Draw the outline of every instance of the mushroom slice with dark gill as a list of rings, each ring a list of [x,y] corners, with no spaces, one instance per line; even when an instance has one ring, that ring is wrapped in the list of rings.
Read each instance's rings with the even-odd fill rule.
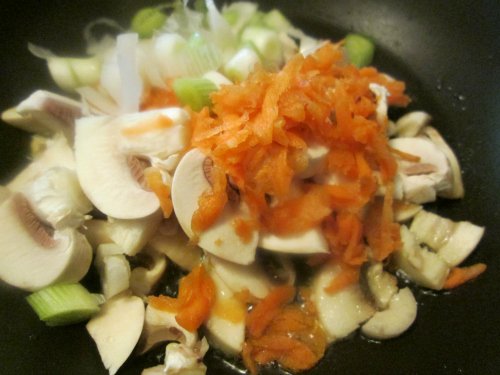
[[[0,220],[3,224],[0,228],[0,255],[2,259],[0,263],[0,278],[11,285],[27,290],[36,290],[57,282],[78,282],[87,272],[92,260],[92,249],[85,237],[74,229],[55,230],[43,224],[34,214],[26,198],[20,194],[14,194],[5,201],[0,207]]]

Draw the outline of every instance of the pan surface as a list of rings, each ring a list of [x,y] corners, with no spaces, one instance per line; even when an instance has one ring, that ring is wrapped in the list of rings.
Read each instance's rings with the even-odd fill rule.
[[[393,0],[309,0],[305,1],[269,0],[261,2],[264,9],[279,8],[295,23],[310,33],[319,37],[338,39],[351,30],[371,36],[378,47],[374,63],[381,70],[407,82],[407,89],[412,99],[411,109],[425,110],[432,114],[434,126],[440,130],[457,154],[463,168],[466,196],[462,201],[440,201],[430,207],[444,216],[457,220],[468,220],[486,227],[486,234],[475,252],[466,263],[485,262],[489,268],[480,278],[452,292],[431,294],[415,288],[419,306],[417,321],[402,337],[381,343],[368,342],[357,334],[330,347],[326,356],[309,374],[499,374],[500,370],[500,264],[498,230],[500,226],[500,166],[500,17],[500,1],[442,1],[424,0],[412,2]],[[28,42],[46,47],[62,55],[84,51],[82,30],[87,23],[101,16],[114,18],[126,27],[132,14],[140,7],[159,2],[130,0],[49,0],[4,0],[0,9],[1,50],[0,65],[0,110],[11,107],[38,88],[55,89],[42,61],[30,55],[26,47]],[[2,283],[0,287],[0,374],[73,374],[106,374],[94,345],[82,325],[48,329],[37,318],[23,299],[26,294]],[[0,183],[5,183],[26,160],[28,136],[3,124],[0,128]],[[139,374],[142,368],[156,360],[153,355],[129,359],[118,374]],[[230,374],[237,373],[214,353],[207,355],[208,374]],[[264,373],[280,373],[275,369],[266,369]]]

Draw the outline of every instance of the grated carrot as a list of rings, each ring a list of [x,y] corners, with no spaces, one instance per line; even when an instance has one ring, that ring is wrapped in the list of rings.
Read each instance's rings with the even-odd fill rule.
[[[274,303],[272,318],[267,321],[262,331],[257,336],[252,336],[249,331],[249,336],[245,342],[242,355],[245,364],[252,374],[258,374],[257,365],[264,365],[276,361],[285,368],[294,372],[309,369],[315,365],[323,356],[326,348],[327,342],[325,334],[317,320],[315,310],[311,308],[311,303],[306,292],[301,290],[300,294],[302,302],[300,305],[291,301],[285,302],[281,298],[279,303]],[[271,294],[253,308],[257,309],[265,301],[276,299],[276,295]]]
[[[359,267],[355,267],[345,264],[341,264],[341,269],[339,273],[334,277],[329,285],[325,287],[325,291],[331,294],[338,292],[343,289],[358,282],[359,280]]]
[[[391,151],[397,156],[402,159],[411,162],[419,162],[421,158],[418,156],[408,153],[405,152],[391,147]]]
[[[170,186],[164,183],[162,177],[161,173],[159,169],[150,167],[144,170],[144,174],[146,181],[147,186],[153,191],[158,198],[160,202],[160,206],[162,210],[164,218],[169,218],[173,210],[173,206],[170,194]]]
[[[487,266],[482,263],[478,263],[468,267],[456,267],[452,268],[444,284],[443,289],[450,289],[455,288],[467,282],[476,278],[486,270]]]
[[[359,69],[345,63],[341,44],[328,43],[307,57],[296,55],[277,74],[258,69],[240,84],[224,86],[211,95],[212,111],[205,109],[198,113],[193,113],[191,146],[201,149],[232,180],[250,211],[256,228],[280,235],[303,232],[314,227],[322,226],[332,252],[347,264],[358,267],[367,258],[371,247],[377,260],[385,259],[399,243],[398,224],[394,222],[392,198],[387,194],[380,206],[373,204],[378,185],[383,184],[388,192],[397,170],[396,157],[388,142],[387,125],[376,122],[376,97],[370,89],[371,82],[386,87],[389,93],[388,100],[390,105],[405,106],[410,100],[404,93],[405,85],[379,72],[373,67]],[[330,149],[321,174],[338,176],[338,182],[331,185],[297,181],[295,176],[307,166],[306,152],[308,145],[313,143],[326,146]],[[207,228],[221,210],[226,201],[221,190],[216,204],[209,199],[200,199],[195,216],[213,218],[200,220],[199,228]],[[363,216],[366,207],[371,207],[372,215]],[[375,223],[373,228],[366,227]]]
[[[192,228],[195,233],[198,233],[211,226],[216,221],[228,200],[227,191],[227,181],[226,176],[222,170],[217,166],[213,166],[211,170],[211,180],[212,188],[204,192],[200,197],[198,202],[199,206],[205,208],[202,210],[196,210],[192,218]]]
[[[208,317],[215,302],[215,285],[213,281],[206,271],[203,265],[200,264],[187,275],[180,280],[178,297],[174,298],[162,295],[158,296],[150,296],[148,300],[149,304],[158,309],[171,312],[176,313],[176,321],[184,328],[192,332],[198,329],[201,325]]]
[[[250,337],[260,337],[272,320],[279,312],[281,307],[292,300],[295,294],[295,289],[293,286],[285,285],[286,286],[281,286],[274,289],[262,300],[256,304],[247,316],[246,326]]]

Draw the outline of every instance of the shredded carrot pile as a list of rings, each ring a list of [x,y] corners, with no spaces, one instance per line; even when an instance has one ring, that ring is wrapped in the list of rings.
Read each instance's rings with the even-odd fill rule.
[[[455,288],[467,282],[476,278],[486,270],[487,266],[482,263],[478,263],[468,267],[456,267],[452,268],[449,274],[447,279],[444,284],[443,289],[450,289]]]
[[[176,320],[179,325],[192,332],[198,329],[208,317],[215,302],[215,286],[213,281],[206,271],[202,264],[195,268],[186,276],[181,279],[179,287],[178,297],[174,298],[162,295],[149,297],[149,303],[153,307],[162,310],[176,313]]]
[[[371,67],[359,69],[346,64],[340,44],[328,43],[308,57],[296,55],[277,74],[258,69],[240,84],[224,86],[211,95],[213,106],[192,115],[193,130],[191,146],[201,149],[231,180],[237,188],[243,201],[248,205],[257,229],[281,235],[303,232],[314,227],[322,226],[333,253],[348,265],[359,266],[372,250],[375,259],[384,260],[399,244],[399,231],[393,217],[392,182],[397,168],[396,157],[388,142],[386,121],[379,123],[376,116],[377,100],[368,86],[373,83],[385,86],[389,92],[388,101],[390,105],[405,106],[410,100],[404,93],[404,83],[392,79]],[[329,150],[321,175],[337,175],[338,184],[318,183],[311,179],[303,181],[293,177],[308,167],[307,148],[312,143],[327,146]],[[195,214],[197,228],[208,228],[227,200],[226,189],[221,186],[199,201],[199,207]],[[381,205],[371,209],[372,214],[365,215],[366,208],[372,206],[379,182],[386,186],[386,195]]]
[[[247,337],[242,354],[245,365],[252,374],[258,374],[257,365],[263,365],[276,361],[284,367],[292,371],[299,371],[312,368],[323,356],[326,346],[326,337],[315,317],[316,313],[311,303],[306,302],[301,305],[291,302],[295,294],[295,289],[290,286],[284,286],[271,291],[267,297],[255,305],[247,317]],[[301,294],[302,299],[308,299],[305,295]]]

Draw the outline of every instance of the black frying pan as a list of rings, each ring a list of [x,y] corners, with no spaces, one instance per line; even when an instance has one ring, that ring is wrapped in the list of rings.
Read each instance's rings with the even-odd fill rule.
[[[278,7],[296,23],[317,36],[339,38],[351,30],[372,36],[378,46],[374,65],[406,82],[412,99],[411,109],[424,109],[433,114],[435,126],[443,133],[457,153],[463,168],[466,190],[466,198],[460,202],[441,201],[431,207],[443,215],[456,220],[468,220],[487,227],[486,234],[476,252],[467,263],[486,262],[489,269],[479,279],[452,292],[431,294],[417,290],[419,305],[417,321],[402,337],[379,344],[371,343],[357,335],[331,346],[326,356],[310,374],[500,374],[500,265],[498,231],[500,227],[500,168],[496,168],[500,155],[500,3],[496,1],[448,1],[422,0],[413,2],[394,0],[316,0],[300,1],[260,1],[265,8]],[[100,16],[112,17],[126,25],[135,10],[154,1],[120,0],[109,1],[99,0],[38,0],[3,1],[0,10],[1,59],[0,64],[0,109],[16,104],[37,88],[54,89],[43,62],[31,56],[26,48],[28,40],[64,54],[84,51],[80,32],[88,22]],[[95,347],[82,325],[48,329],[36,317],[24,300],[25,293],[0,283],[0,375],[29,374],[106,374]],[[28,136],[7,126],[0,126],[0,182],[4,182],[25,162]],[[153,355],[128,360],[119,374],[140,374],[140,369],[156,360]],[[207,356],[209,374],[230,374],[235,373],[214,353]],[[265,373],[277,373],[272,368]]]

